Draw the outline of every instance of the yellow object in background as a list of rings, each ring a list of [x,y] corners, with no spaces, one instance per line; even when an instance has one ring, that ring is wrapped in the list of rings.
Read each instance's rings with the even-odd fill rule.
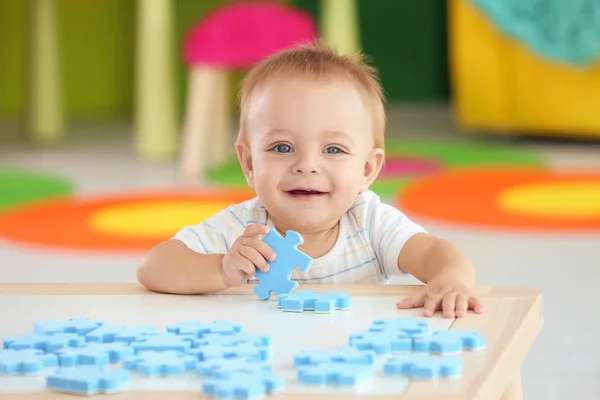
[[[525,45],[505,35],[469,0],[449,0],[449,48],[451,83],[453,95],[452,101],[457,124],[468,133],[495,132],[501,134],[520,134],[571,137],[600,137],[600,62],[584,68],[550,61],[530,51]]]

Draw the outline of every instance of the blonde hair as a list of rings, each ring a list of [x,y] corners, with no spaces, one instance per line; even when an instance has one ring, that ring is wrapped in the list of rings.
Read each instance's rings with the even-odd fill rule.
[[[277,53],[259,62],[243,79],[239,93],[240,111],[240,129],[238,137],[238,142],[244,139],[246,114],[253,92],[272,77],[278,74],[282,74],[305,77],[309,79],[332,78],[342,78],[356,84],[358,88],[367,98],[374,126],[373,130],[375,147],[384,148],[384,136],[386,122],[383,90],[379,81],[376,69],[366,62],[366,57],[361,53],[346,55],[339,55],[335,50],[320,42],[313,44],[303,44]]]

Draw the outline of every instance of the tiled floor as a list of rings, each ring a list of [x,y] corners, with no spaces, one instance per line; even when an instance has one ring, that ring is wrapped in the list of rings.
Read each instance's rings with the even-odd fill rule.
[[[523,364],[523,384],[526,399],[552,400],[557,399],[600,399],[600,339],[600,323],[597,319],[597,289],[600,278],[600,234],[583,236],[553,235],[531,235],[456,228],[423,221],[431,232],[452,240],[465,250],[477,266],[480,284],[526,286],[539,288],[545,296],[545,326]],[[0,165],[22,166],[41,169],[69,176],[77,183],[79,192],[86,194],[141,188],[194,185],[198,182],[182,182],[173,163],[153,164],[136,161],[130,148],[128,125],[122,124],[83,124],[74,127],[66,144],[53,149],[33,149],[8,139],[0,144]],[[134,281],[139,256],[121,257],[108,257],[62,254],[49,251],[13,247],[0,242],[0,281]],[[454,135],[453,129],[444,107],[427,110],[396,110],[389,115],[391,135],[403,134],[437,136]],[[582,168],[600,170],[600,143],[514,143],[519,146],[526,146],[541,152],[552,166],[559,169]],[[11,134],[3,134],[0,138],[12,138]],[[5,125],[0,128],[6,132],[11,129]]]

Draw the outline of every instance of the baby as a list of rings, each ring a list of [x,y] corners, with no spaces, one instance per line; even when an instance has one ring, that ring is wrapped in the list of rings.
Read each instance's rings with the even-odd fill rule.
[[[183,294],[213,293],[251,281],[256,269],[268,271],[268,260],[274,260],[277,254],[260,238],[274,228],[284,236],[287,229],[299,232],[304,240],[298,248],[315,260],[307,274],[295,269],[291,277],[300,282],[323,283],[385,283],[392,275],[411,274],[425,284],[419,291],[395,304],[400,309],[423,307],[423,316],[429,316],[441,309],[445,317],[464,317],[469,309],[479,313],[483,312],[482,302],[474,295],[475,271],[468,258],[451,243],[431,235],[397,209],[382,202],[369,188],[378,175],[384,162],[384,141],[385,119],[383,94],[374,70],[359,55],[341,56],[321,44],[298,47],[280,52],[263,61],[249,72],[242,84],[240,126],[236,145],[237,155],[248,184],[257,194],[252,200],[232,205],[197,225],[183,227],[174,237],[152,248],[142,262],[137,275],[141,284],[152,291]]]

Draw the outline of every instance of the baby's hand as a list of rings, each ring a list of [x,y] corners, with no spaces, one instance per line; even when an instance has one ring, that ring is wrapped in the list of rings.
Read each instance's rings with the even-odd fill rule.
[[[477,313],[483,313],[483,306],[480,300],[474,295],[470,286],[459,278],[450,278],[447,276],[436,276],[416,293],[404,299],[396,304],[399,309],[407,309],[420,307],[424,307],[423,316],[432,316],[437,310],[442,309],[444,317],[450,318],[466,316],[468,309],[472,309]]]
[[[254,276],[257,268],[264,272],[268,270],[269,266],[266,260],[273,261],[275,258],[275,253],[270,246],[257,237],[259,235],[266,235],[270,229],[268,226],[260,224],[252,224],[247,227],[239,238],[234,243],[229,251],[222,260],[222,271],[223,279],[228,286],[237,286],[246,282],[250,277]]]

